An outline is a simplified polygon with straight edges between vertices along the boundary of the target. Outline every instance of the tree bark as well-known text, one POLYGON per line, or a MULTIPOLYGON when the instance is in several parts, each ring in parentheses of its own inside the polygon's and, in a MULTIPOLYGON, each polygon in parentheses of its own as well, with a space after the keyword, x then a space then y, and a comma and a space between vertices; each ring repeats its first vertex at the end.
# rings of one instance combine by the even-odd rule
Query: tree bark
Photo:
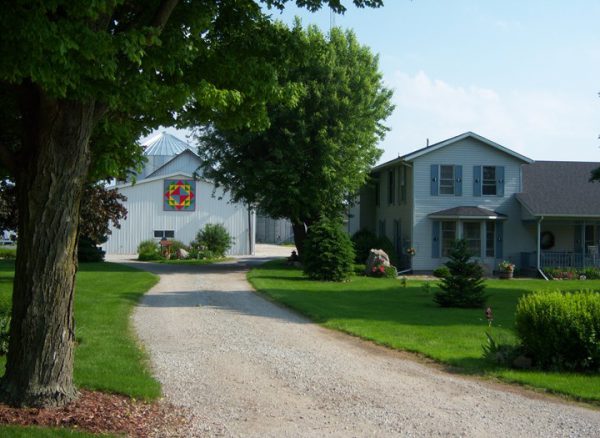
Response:
POLYGON ((39 91, 28 91, 22 109, 24 129, 21 154, 16 172, 17 200, 19 215, 19 241, 14 284, 9 348, 5 374, 0 387, 3 400, 13 405, 42 407, 63 405, 74 399, 77 393, 72 381, 75 320, 73 312, 75 277, 77 268, 76 253, 80 202, 90 163, 89 140, 93 129, 94 102, 75 102, 47 98, 39 91))
POLYGON ((292 227, 294 235, 294 241, 296 248, 299 257, 302 258, 303 254, 304 246, 304 242, 306 238, 307 232, 304 222, 293 222, 292 227))

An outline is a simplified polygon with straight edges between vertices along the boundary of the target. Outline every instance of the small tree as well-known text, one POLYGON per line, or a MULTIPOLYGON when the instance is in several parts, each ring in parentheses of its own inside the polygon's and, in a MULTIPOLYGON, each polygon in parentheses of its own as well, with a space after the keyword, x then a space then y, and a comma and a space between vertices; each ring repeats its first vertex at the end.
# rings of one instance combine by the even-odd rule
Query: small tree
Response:
POLYGON ((207 224, 203 229, 198 232, 195 241, 192 242, 191 246, 196 249, 211 252, 216 257, 224 257, 235 241, 229 234, 226 228, 221 224, 207 224))
POLYGON ((454 244, 451 252, 449 256, 450 260, 446 264, 450 273, 443 278, 439 286, 441 290, 434 295, 434 301, 442 307, 479 308, 483 307, 487 297, 485 293, 485 286, 483 278, 483 269, 475 262, 470 260, 472 255, 469 251, 465 240, 458 240, 454 244))
POLYGON ((343 229, 339 220, 322 219, 311 227, 307 235, 305 242, 305 250, 302 256, 304 269, 304 273, 312 279, 330 281, 342 281, 348 278, 353 269, 353 261, 355 256, 352 243, 348 235, 343 229))

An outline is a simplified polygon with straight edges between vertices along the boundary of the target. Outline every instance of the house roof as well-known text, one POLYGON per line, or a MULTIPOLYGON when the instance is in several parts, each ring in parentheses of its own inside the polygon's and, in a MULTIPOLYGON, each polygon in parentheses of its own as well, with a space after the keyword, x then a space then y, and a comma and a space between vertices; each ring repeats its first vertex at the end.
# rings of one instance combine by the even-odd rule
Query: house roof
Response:
POLYGON ((118 189, 128 187, 137 186, 145 184, 159 180, 169 179, 175 177, 183 177, 191 179, 194 179, 198 181, 203 179, 193 177, 195 176, 186 172, 175 172, 170 174, 166 175, 157 176, 149 178, 142 179, 138 181, 133 181, 117 184, 111 187, 118 189))
POLYGON ((592 170, 600 167, 600 163, 588 162, 539 161, 522 166, 523 182, 523 191, 515 196, 532 216, 592 217, 600 217, 600 183, 589 181, 592 170))
POLYGON ((492 210, 475 206, 459 206, 444 210, 443 210, 429 214, 428 216, 433 219, 477 219, 498 220, 507 219, 506 215, 498 213, 492 210))
POLYGON ((174 156, 162 165, 149 174, 148 174, 146 178, 151 178, 161 171, 164 168, 180 157, 181 155, 186 154, 191 155, 191 157, 195 157, 195 158, 199 159, 199 157, 194 151, 190 149, 187 149, 174 156))
POLYGON ((381 168, 386 167, 392 164, 411 161, 419 157, 440 149, 467 138, 473 138, 489 146, 516 158, 526 163, 532 163, 533 160, 514 151, 490 140, 473 132, 469 131, 459 135, 411 152, 392 160, 374 167, 373 170, 378 170, 381 168))
POLYGON ((165 132, 162 132, 152 137, 142 144, 144 148, 143 154, 147 156, 159 155, 164 156, 170 156, 177 155, 186 150, 190 150, 195 152, 196 148, 172 135, 165 132))

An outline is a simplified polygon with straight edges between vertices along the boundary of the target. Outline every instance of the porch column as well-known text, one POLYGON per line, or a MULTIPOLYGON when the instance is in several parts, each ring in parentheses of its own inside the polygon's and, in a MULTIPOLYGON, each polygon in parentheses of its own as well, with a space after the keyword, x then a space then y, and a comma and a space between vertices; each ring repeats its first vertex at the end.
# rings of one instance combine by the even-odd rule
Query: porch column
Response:
POLYGON ((541 223, 544 217, 540 217, 537 223, 537 243, 536 247, 537 251, 537 261, 536 265, 538 272, 541 268, 541 223))

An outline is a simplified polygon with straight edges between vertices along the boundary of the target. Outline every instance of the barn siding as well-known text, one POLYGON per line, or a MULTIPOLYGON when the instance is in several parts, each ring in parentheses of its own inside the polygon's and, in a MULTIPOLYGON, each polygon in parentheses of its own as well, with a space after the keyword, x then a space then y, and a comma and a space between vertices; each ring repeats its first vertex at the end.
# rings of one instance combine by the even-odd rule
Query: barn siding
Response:
MULTIPOLYGON (((153 230, 175 230, 175 239, 187 244, 194 239, 197 232, 205 225, 209 223, 222 223, 236 241, 230 251, 230 255, 241 255, 249 253, 249 236, 248 209, 243 205, 230 203, 228 195, 219 190, 213 195, 214 185, 204 181, 196 181, 196 211, 192 212, 168 211, 163 211, 163 198, 164 180, 160 178, 152 181, 142 181, 132 186, 125 186, 118 190, 128 198, 124 204, 128 211, 128 216, 126 220, 122 221, 120 229, 111 228, 112 233, 102 248, 109 254, 135 254, 138 246, 141 241, 153 238, 153 230)), ((184 174, 170 175, 168 179, 173 179, 178 177, 187 178, 184 174)))

